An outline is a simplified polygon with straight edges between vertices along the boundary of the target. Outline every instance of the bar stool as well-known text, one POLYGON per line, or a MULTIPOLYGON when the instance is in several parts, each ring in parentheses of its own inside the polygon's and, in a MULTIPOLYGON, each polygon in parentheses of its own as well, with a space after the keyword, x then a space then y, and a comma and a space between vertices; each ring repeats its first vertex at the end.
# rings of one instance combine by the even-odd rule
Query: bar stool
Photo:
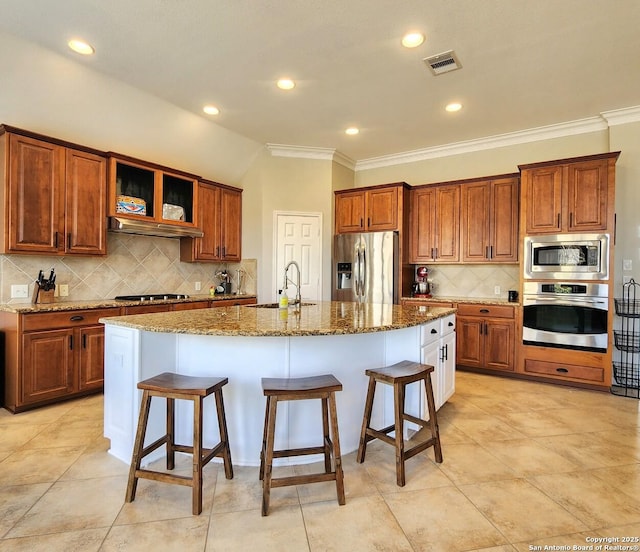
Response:
POLYGON ((345 505, 345 499, 335 396, 335 392, 342 390, 342 383, 330 374, 311 377, 293 378, 262 378, 263 394, 267 396, 262 448, 260 456, 260 468, 259 477, 263 482, 262 516, 268 516, 271 488, 336 480, 338 504, 345 505), (322 399, 323 445, 296 449, 274 450, 274 444, 277 404, 282 401, 308 400, 306 399, 322 399), (319 473, 276 478, 272 476, 273 458, 307 455, 320 453, 324 454, 325 473, 319 473), (332 455, 334 466, 332 470, 332 455))
POLYGON ((233 479, 233 469, 231 459, 222 392, 222 387, 228 383, 228 378, 200 377, 187 376, 171 373, 164 373, 140 382, 137 386, 143 393, 126 494, 126 502, 132 502, 135 497, 138 479, 140 478, 192 487, 192 515, 199 515, 202 510, 202 469, 215 457, 223 457, 226 479, 233 479), (166 445, 166 466, 169 471, 175 468, 175 451, 193 454, 193 466, 192 477, 188 477, 145 469, 141 469, 141 459, 164 444, 166 445), (194 414, 193 427, 193 444, 189 446, 175 443, 175 422, 174 403, 175 399, 193 401, 194 414), (166 397, 166 434, 145 448, 144 443, 152 397, 166 397), (202 443, 203 415, 202 410, 204 398, 214 393, 220 437, 220 442, 211 449, 204 449, 202 443))
POLYGON ((433 366, 407 361, 402 361, 391 366, 379 369, 369 369, 364 373, 369 377, 369 381, 357 458, 357 463, 363 463, 365 459, 366 447, 368 442, 377 438, 395 447, 397 486, 405 486, 405 469, 404 462, 415 455, 433 446, 436 463, 443 461, 431 379, 431 374, 434 370, 433 366), (370 427, 372 410, 377 382, 394 386, 394 424, 379 430, 370 427), (428 421, 409 414, 404 411, 405 405, 405 392, 407 384, 424 381, 429 417, 428 421), (404 420, 408 420, 422 427, 429 427, 431 432, 431 438, 408 449, 404 445, 404 420), (395 430, 395 438, 387 435, 395 430))

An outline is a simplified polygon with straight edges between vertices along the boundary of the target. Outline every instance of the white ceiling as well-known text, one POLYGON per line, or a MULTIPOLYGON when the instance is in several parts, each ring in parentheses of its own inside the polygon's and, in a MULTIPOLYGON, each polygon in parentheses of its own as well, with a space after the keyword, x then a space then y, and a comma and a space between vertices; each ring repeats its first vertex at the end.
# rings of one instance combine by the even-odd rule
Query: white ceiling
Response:
POLYGON ((205 103, 215 103, 222 111, 213 122, 262 143, 334 148, 355 161, 593 117, 603 112, 640 105, 640 0, 107 0, 0 0, 0 29, 43 46, 204 117, 201 110, 205 103), (463 69, 433 77, 422 59, 452 49, 456 52, 463 69), (67 40, 78 35, 96 47, 96 55, 85 59, 67 49, 67 40), (417 29, 427 34, 425 43, 412 51, 399 46, 402 33, 417 29), (299 83, 293 91, 281 92, 273 82, 285 74, 299 83), (443 106, 454 99, 465 106, 456 114, 446 114, 443 106), (353 138, 343 134, 347 126, 358 126, 362 132, 353 138))

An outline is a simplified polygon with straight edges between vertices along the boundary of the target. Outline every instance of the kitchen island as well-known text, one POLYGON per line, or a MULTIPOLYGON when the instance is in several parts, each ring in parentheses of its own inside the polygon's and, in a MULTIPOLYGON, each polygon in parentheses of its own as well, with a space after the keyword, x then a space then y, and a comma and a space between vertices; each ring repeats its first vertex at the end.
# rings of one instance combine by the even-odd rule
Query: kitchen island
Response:
MULTIPOLYGON (((110 453, 126 462, 130 462, 141 396, 136 386, 137 382, 165 371, 197 376, 222 376, 230 378, 223 391, 233 463, 239 465, 259 465, 265 402, 261 388, 261 377, 299 377, 331 372, 343 383, 343 390, 336 395, 342 450, 344 454, 357 449, 368 380, 364 370, 392 364, 402 360, 421 361, 435 365, 434 394, 439 408, 454 392, 455 309, 434 307, 410 307, 342 302, 317 302, 296 308, 282 309, 254 306, 242 306, 103 318, 105 333, 104 435, 111 440, 110 453)), ((295 448, 315 445, 322 434, 318 401, 296 401, 279 408, 276 441, 277 448, 295 448)), ((176 435, 185 442, 191 441, 192 406, 179 400, 176 404, 176 435)), ((376 394, 372 421, 381 427, 392 422, 392 392, 376 394)), ((152 404, 146 442, 154 441, 164 433, 164 401, 157 399, 152 404)), ((205 446, 218 440, 214 405, 205 401, 205 446)), ((423 392, 415 385, 407 394, 408 411, 422 415, 425 409, 423 392)), ((280 460, 304 462, 313 461, 313 456, 280 460)), ((147 458, 148 462, 162 455, 161 449, 147 458)))

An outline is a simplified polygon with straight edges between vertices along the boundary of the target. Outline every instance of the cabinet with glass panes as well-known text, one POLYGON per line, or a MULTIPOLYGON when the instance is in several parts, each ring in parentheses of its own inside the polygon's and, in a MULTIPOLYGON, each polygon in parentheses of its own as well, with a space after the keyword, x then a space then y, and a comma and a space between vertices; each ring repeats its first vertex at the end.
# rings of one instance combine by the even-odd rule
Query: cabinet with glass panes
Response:
POLYGON ((195 226, 196 222, 194 218, 195 211, 197 176, 147 162, 113 154, 109 160, 109 215, 113 216, 148 220, 168 224, 195 226))

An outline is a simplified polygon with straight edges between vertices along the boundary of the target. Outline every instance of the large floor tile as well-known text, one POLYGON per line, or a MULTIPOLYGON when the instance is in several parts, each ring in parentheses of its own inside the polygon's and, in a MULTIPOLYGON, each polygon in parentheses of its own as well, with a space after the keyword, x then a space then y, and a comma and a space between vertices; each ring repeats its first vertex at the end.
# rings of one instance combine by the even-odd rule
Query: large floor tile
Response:
POLYGON ((47 428, 50 424, 0 424, 0 452, 5 451, 14 451, 23 446, 47 428))
POLYGON ((443 463, 439 465, 440 470, 456 484, 465 484, 486 481, 514 478, 517 474, 508 465, 504 464, 478 444, 449 445, 443 452, 443 463))
POLYGON ((331 550, 367 551, 409 552, 413 549, 384 500, 379 496, 354 497, 341 507, 334 501, 303 505, 302 509, 310 550, 314 552, 323 552, 331 550))
POLYGON ((640 463, 593 470, 589 473, 605 482, 610 488, 619 490, 635 497, 640 497, 640 463))
POLYGON ((60 482, 55 483, 29 511, 14 526, 7 534, 8 538, 15 537, 41 535, 52 533, 106 527, 112 526, 123 504, 123 490, 126 484, 126 479, 118 476, 98 479, 60 482))
POLYGON ((586 525, 590 529, 597 529, 640 522, 640 497, 634 496, 617 488, 613 493, 610 485, 590 472, 573 472, 565 474, 538 476, 530 479, 531 483, 540 489, 586 525))
POLYGON ((208 520, 207 516, 190 516, 185 518, 168 521, 161 521, 115 526, 110 530, 100 550, 102 552, 135 552, 139 551, 170 552, 180 551, 185 552, 204 550, 207 536, 208 520))
POLYGON ((14 538, 0 540, 0 552, 98 552, 109 529, 107 526, 103 528, 53 533, 49 534, 30 537, 14 538))
POLYGON ((518 542, 530 539, 564 534, 570 532, 577 532, 587 529, 586 525, 538 489, 523 479, 514 479, 463 486, 459 488, 465 495, 510 542, 518 542))
POLYGON ((552 450, 543 446, 534 439, 518 439, 506 441, 488 441, 481 443, 482 447, 510 468, 518 478, 531 475, 572 471, 577 470, 580 466, 552 450))
POLYGON ((51 483, 44 483, 40 484, 11 486, 4 487, 0 487, 0 538, 6 534, 13 526, 40 498, 50 487, 51 483))
POLYGON ((217 514, 213 514, 211 518, 205 552, 259 551, 264 552, 299 552, 309 550, 304 520, 299 506, 288 506, 280 508, 274 513, 262 518, 260 510, 248 510, 217 514))
POLYGON ((521 432, 525 437, 537 437, 570 434, 574 432, 570 426, 560 421, 549 417, 546 411, 537 411, 519 412, 497 412, 496 415, 500 420, 521 432))
POLYGON ((55 482, 81 455, 83 450, 81 446, 50 449, 45 452, 35 449, 29 450, 21 449, 6 457, 0 464, 0 486, 9 485, 30 484, 48 482, 55 482))
POLYGON ((526 436, 522 432, 492 415, 486 413, 470 417, 462 417, 458 418, 451 423, 478 443, 488 441, 501 441, 521 438, 526 436))
POLYGON ((533 538, 514 545, 518 552, 530 552, 533 550, 559 550, 562 546, 566 550, 595 550, 595 545, 590 539, 598 536, 593 532, 580 532, 541 538, 533 538), (587 548, 592 545, 594 548, 587 548))
POLYGON ((414 550, 428 552, 477 549, 506 544, 506 540, 500 533, 474 505, 457 489, 452 487, 437 488, 390 495, 385 497, 389 507, 409 540, 414 550))

